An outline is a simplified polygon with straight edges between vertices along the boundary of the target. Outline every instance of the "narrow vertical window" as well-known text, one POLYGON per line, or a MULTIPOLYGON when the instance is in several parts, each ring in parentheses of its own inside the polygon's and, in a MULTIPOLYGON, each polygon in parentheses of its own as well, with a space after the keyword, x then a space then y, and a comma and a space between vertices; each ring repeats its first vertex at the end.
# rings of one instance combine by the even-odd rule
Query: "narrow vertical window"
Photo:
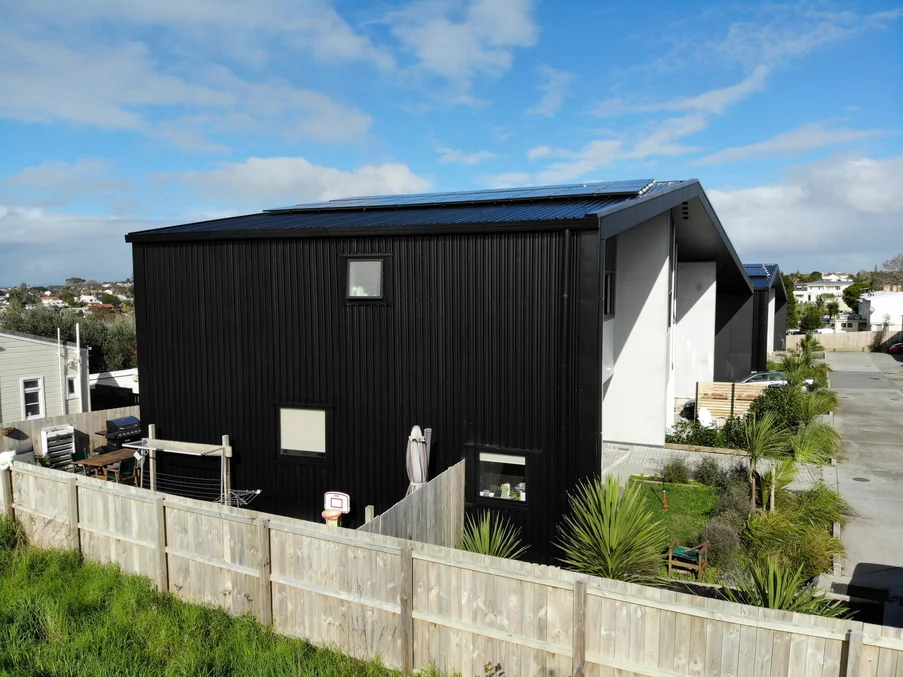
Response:
POLYGON ((21 380, 22 394, 23 419, 32 419, 44 417, 44 403, 43 380, 40 376, 35 378, 29 378, 21 380))
POLYGON ((616 291, 615 287, 616 277, 617 245, 617 237, 606 238, 604 243, 605 249, 604 254, 605 262, 603 294, 603 312, 606 317, 611 317, 615 315, 615 297, 616 291))
POLYGON ((72 399, 78 397, 78 384, 76 376, 71 376, 67 378, 67 398, 72 399))

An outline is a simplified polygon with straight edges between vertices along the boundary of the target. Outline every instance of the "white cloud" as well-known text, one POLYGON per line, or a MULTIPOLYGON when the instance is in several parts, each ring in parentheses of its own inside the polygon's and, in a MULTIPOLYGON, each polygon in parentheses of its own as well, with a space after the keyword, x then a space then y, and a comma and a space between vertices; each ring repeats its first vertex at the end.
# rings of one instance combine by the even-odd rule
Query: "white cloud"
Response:
POLYGON ((684 97, 664 102, 643 104, 626 103, 623 99, 611 99, 601 102, 595 106, 594 111, 597 115, 607 117, 640 112, 658 112, 662 111, 679 112, 689 111, 716 114, 723 113, 727 108, 764 89, 769 74, 771 70, 768 66, 760 65, 749 75, 740 82, 726 87, 714 89, 694 96, 684 97))
POLYGON ((34 19, 58 26, 69 33, 73 26, 113 25, 122 27, 159 29, 178 34, 181 49, 191 44, 202 47, 205 52, 218 51, 232 59, 245 60, 260 65, 270 59, 274 46, 293 48, 296 52, 309 52, 322 61, 329 63, 359 61, 373 64, 382 69, 394 68, 394 60, 389 53, 355 30, 327 0, 258 0, 251 2, 240 0, 155 0, 151 2, 134 2, 130 0, 90 0, 73 4, 65 0, 37 0, 21 4, 15 9, 25 20, 34 19), (222 40, 224 32, 228 32, 229 40, 222 40))
POLYGON ((473 79, 478 76, 497 77, 511 68, 515 49, 532 46, 537 42, 538 30, 533 18, 533 0, 470 0, 464 8, 458 9, 452 3, 423 0, 389 14, 386 20, 395 36, 416 57, 418 66, 421 71, 448 81, 459 96, 458 102, 467 103, 469 99, 459 97, 467 92, 473 79))
POLYGON ((436 149, 440 155, 439 162, 449 164, 461 164, 474 165, 487 160, 496 158, 497 154, 484 150, 469 153, 456 149, 441 146, 436 149))
MULTIPOLYGON (((114 198, 130 187, 128 181, 111 177, 112 162, 96 159, 80 159, 74 163, 58 162, 46 162, 40 165, 28 167, 17 173, 0 178, 0 191, 15 193, 15 202, 23 205, 40 206, 61 205, 86 196, 95 199, 99 197, 114 198)), ((4 196, 0 193, 0 201, 4 201, 4 196)))
POLYGON ((527 155, 528 159, 533 160, 548 157, 553 154, 553 150, 550 146, 546 145, 542 145, 528 150, 527 155))
POLYGON ((229 132, 260 134, 276 130, 292 141, 304 136, 330 140, 360 139, 373 123, 369 115, 340 103, 321 93, 277 81, 245 81, 223 67, 210 67, 190 78, 164 71, 144 44, 132 42, 115 46, 93 46, 78 50, 57 42, 33 42, 0 31, 0 53, 7 67, 0 72, 0 114, 25 121, 64 122, 83 126, 135 130, 195 149, 215 149, 222 146, 210 137, 229 132))
POLYGON ((159 175, 159 180, 174 181, 187 186, 203 199, 242 208, 257 210, 303 202, 326 200, 350 196, 410 193, 427 191, 431 185, 429 181, 413 173, 407 165, 398 163, 363 166, 351 171, 316 165, 301 157, 274 157, 270 158, 251 158, 241 163, 224 163, 209 171, 191 171, 159 175))
POLYGON ((869 269, 887 258, 887 250, 900 242, 900 225, 903 221, 903 191, 899 191, 899 176, 903 175, 903 155, 884 159, 836 157, 795 167, 784 182, 747 188, 707 190, 708 195, 742 260, 775 260, 785 269, 869 269))
POLYGON ((560 183, 578 179, 603 168, 607 168, 626 160, 644 160, 655 157, 676 156, 698 151, 698 147, 681 143, 681 139, 705 129, 708 125, 705 115, 691 114, 684 116, 666 119, 632 135, 626 134, 616 138, 596 139, 575 150, 540 146, 530 149, 527 153, 528 159, 552 158, 556 160, 533 175, 534 181, 540 183, 560 183))
POLYGON ((832 145, 839 145, 869 138, 882 134, 882 130, 861 130, 831 127, 823 121, 802 126, 793 130, 775 135, 769 139, 753 144, 736 147, 726 148, 701 158, 698 164, 717 165, 762 157, 771 158, 778 155, 786 156, 832 145))
POLYGON ((563 104, 575 74, 545 66, 538 69, 540 74, 545 78, 545 82, 537 88, 544 93, 538 104, 525 111, 529 114, 547 117, 554 117, 563 104))
POLYGON ((132 231, 158 227, 172 224, 158 220, 124 216, 68 213, 52 210, 0 204, 0 284, 13 285, 25 281, 31 284, 45 284, 62 283, 67 277, 76 276, 121 279, 131 276, 132 264, 130 248, 124 241, 124 235, 132 231))

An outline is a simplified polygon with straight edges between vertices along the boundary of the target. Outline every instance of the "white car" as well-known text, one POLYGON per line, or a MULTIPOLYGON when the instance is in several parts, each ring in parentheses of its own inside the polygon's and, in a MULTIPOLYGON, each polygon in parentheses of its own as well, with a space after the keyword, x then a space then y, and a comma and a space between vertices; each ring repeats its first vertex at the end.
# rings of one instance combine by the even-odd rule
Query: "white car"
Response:
MULTIPOLYGON (((740 381, 738 383, 764 383, 771 387, 781 387, 788 384, 787 378, 783 371, 761 371, 753 373, 740 381)), ((814 379, 809 378, 805 380, 806 386, 810 387, 814 385, 814 379)))

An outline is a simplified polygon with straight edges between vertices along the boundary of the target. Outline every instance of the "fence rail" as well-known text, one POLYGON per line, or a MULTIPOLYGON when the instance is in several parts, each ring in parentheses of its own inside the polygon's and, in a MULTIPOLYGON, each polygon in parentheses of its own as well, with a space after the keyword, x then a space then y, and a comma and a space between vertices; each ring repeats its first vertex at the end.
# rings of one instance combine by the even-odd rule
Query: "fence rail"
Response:
POLYGON ((574 677, 716 675, 787 677, 903 676, 903 640, 900 629, 745 606, 578 574, 557 568, 486 557, 445 547, 360 531, 354 531, 105 483, 98 479, 17 463, 0 474, 0 511, 18 518, 32 543, 40 547, 79 549, 87 560, 117 563, 123 571, 148 576, 160 589, 189 600, 221 606, 233 614, 252 614, 281 634, 302 637, 315 644, 331 646, 359 658, 380 658, 409 673, 429 666, 471 677, 485 674, 487 663, 514 677, 574 677))

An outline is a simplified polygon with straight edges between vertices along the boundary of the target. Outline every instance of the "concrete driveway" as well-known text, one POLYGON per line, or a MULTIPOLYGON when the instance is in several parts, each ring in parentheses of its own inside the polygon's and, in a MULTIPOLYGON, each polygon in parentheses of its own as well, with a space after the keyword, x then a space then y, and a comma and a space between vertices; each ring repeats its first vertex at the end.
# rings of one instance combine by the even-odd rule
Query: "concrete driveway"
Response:
POLYGON ((845 460, 837 467, 838 489, 851 506, 853 513, 842 533, 847 555, 843 573, 852 585, 887 590, 894 598, 903 594, 903 390, 903 363, 886 353, 826 353, 826 360, 832 369, 831 386, 838 393, 840 404, 834 416, 834 424, 844 438, 845 460))

